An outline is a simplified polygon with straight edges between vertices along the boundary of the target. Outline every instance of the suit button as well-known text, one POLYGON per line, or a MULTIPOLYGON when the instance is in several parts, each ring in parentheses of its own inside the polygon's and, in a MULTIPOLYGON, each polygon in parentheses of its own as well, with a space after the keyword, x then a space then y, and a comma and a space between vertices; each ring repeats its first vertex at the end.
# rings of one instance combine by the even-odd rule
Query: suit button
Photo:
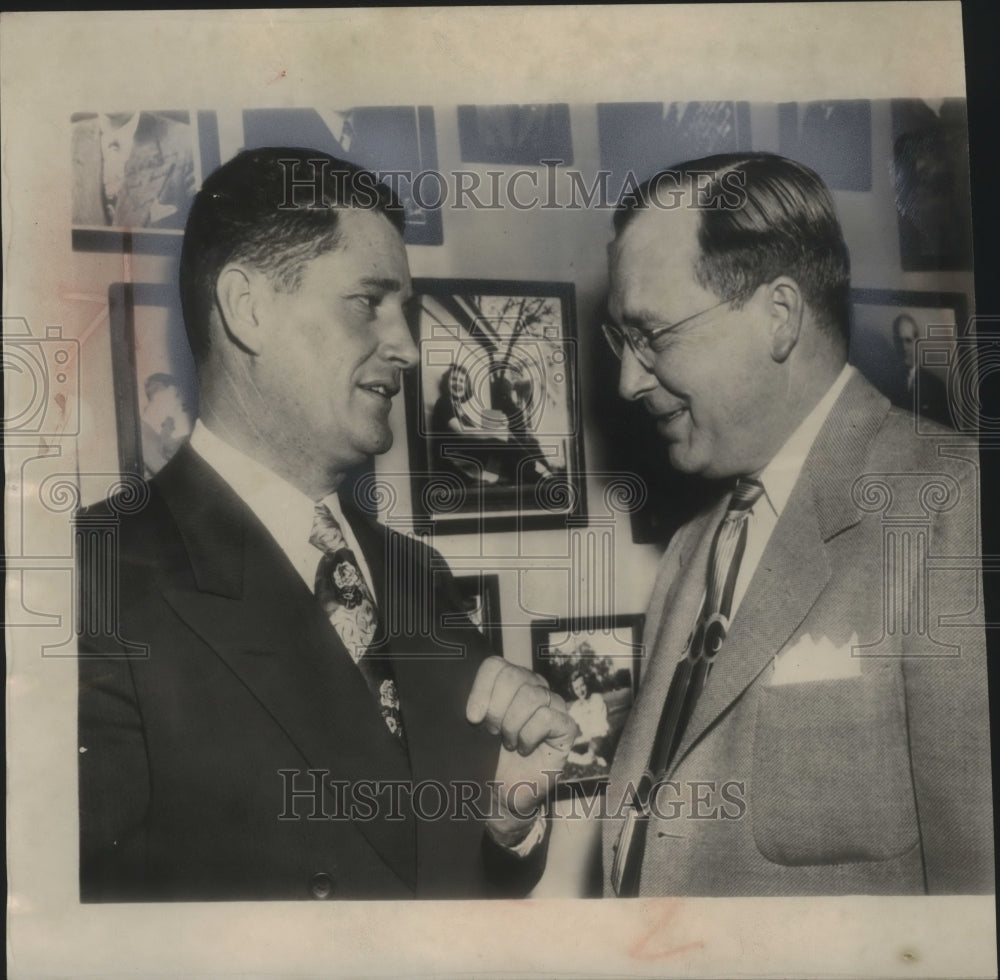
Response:
POLYGON ((334 882, 333 877, 329 874, 324 872, 320 872, 313 875, 310 881, 310 890, 313 897, 320 900, 329 898, 332 894, 334 890, 334 882))

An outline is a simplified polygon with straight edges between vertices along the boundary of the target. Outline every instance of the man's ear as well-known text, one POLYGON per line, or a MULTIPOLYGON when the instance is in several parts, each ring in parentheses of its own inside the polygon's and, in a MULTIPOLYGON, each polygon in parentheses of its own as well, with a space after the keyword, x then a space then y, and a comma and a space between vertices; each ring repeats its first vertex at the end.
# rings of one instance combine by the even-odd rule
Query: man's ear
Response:
POLYGON ((801 329, 804 310, 804 302, 800 287, 792 278, 780 277, 769 283, 767 297, 770 320, 769 326, 770 332, 771 356, 776 362, 784 362, 797 344, 801 329))
POLYGON ((224 266, 217 279, 215 292, 216 300, 224 328, 229 338, 249 354, 260 354, 263 344, 263 338, 257 310, 257 295, 259 275, 239 264, 234 263, 224 266))

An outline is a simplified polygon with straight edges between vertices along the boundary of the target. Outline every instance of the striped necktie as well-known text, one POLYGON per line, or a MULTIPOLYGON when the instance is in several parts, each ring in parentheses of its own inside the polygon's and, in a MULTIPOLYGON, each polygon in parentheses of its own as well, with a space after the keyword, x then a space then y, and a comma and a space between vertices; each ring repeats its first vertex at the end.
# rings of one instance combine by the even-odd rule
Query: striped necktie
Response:
POLYGON ((725 514, 714 535, 708 565, 705 601, 684 655, 674 672, 651 750, 649 763, 637 789, 635 807, 629 810, 617 845, 612 871, 612 882, 619 897, 635 897, 638 892, 648 824, 650 796, 671 765, 710 671, 728 633, 735 586, 746 545, 748 516, 765 489, 757 479, 741 478, 737 482, 725 514))

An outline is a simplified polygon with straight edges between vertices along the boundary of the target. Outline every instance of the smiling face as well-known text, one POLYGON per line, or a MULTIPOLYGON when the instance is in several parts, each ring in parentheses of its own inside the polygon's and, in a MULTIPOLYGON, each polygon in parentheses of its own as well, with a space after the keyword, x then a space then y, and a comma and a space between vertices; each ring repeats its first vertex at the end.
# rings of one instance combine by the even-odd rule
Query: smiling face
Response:
POLYGON ((251 380, 268 416, 261 423, 273 448, 284 460, 284 469, 303 487, 314 493, 331 490, 343 470, 390 448, 393 438, 388 419, 393 399, 401 387, 401 372, 416 365, 418 355, 405 316, 406 305, 413 295, 403 239, 384 216, 376 212, 351 209, 341 214, 341 237, 337 247, 305 263, 299 287, 291 291, 276 290, 263 274, 256 278, 254 310, 261 330, 262 348, 255 360, 251 380))
POLYGON ((651 348, 652 367, 644 368, 626 345, 622 359, 619 392, 625 399, 641 401, 657 421, 657 429, 667 442, 671 464, 681 472, 717 477, 750 474, 765 466, 780 446, 781 420, 776 417, 781 389, 785 382, 771 353, 770 320, 762 286, 739 310, 727 304, 711 310, 721 298, 697 282, 694 271, 699 252, 697 241, 698 211, 686 207, 668 211, 652 208, 637 214, 614 242, 610 252, 609 314, 615 322, 650 332, 707 311, 659 337, 651 348))
POLYGON ((449 383, 450 393, 453 403, 457 404, 466 400, 472 395, 469 386, 469 377, 467 369, 463 365, 456 364, 451 369, 449 377, 449 383))

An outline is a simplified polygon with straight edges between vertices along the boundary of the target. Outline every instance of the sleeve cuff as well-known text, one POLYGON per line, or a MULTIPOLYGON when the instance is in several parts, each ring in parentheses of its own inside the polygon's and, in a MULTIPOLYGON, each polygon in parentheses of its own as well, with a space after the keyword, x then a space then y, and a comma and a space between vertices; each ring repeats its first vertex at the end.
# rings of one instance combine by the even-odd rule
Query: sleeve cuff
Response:
POLYGON ((547 827, 547 810, 543 805, 522 839, 514 844, 506 844, 501 842, 490 833, 491 837, 495 843, 505 851, 520 858, 524 858, 531 854, 545 838, 547 827))

